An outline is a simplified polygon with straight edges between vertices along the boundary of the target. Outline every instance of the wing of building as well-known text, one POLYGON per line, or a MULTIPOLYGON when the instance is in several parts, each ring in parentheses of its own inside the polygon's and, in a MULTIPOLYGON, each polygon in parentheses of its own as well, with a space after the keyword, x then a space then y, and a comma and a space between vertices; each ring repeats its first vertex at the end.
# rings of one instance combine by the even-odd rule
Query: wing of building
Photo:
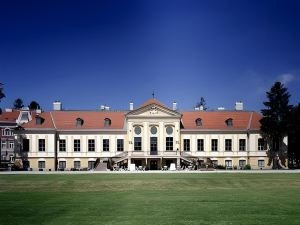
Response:
POLYGON ((188 167, 196 162, 198 166, 207 163, 226 166, 228 168, 243 168, 246 164, 250 164, 252 168, 266 168, 267 158, 263 140, 259 133, 261 115, 256 112, 244 111, 240 109, 232 111, 221 110, 217 111, 203 111, 181 112, 177 110, 175 102, 172 109, 154 99, 150 99, 141 106, 134 109, 132 102, 128 111, 117 112, 105 110, 95 111, 62 111, 60 103, 56 102, 53 111, 36 114, 32 120, 17 130, 23 154, 24 165, 35 170, 68 170, 101 168, 112 165, 126 168, 132 166, 144 168, 152 170, 166 168, 175 163, 177 168, 188 167))
POLYGON ((14 164, 15 160, 15 156, 16 152, 20 157, 20 149, 17 148, 15 144, 16 140, 15 139, 14 131, 17 126, 27 122, 31 120, 35 113, 26 108, 18 110, 14 109, 6 109, 5 112, 1 113, 0 116, 0 143, 1 141, 0 150, 0 167, 6 167, 11 166, 14 164))

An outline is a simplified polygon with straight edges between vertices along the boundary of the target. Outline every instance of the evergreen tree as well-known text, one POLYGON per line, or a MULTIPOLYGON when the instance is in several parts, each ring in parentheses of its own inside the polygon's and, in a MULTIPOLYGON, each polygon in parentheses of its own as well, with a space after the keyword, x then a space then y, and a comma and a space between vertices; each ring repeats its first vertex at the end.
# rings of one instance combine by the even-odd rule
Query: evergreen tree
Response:
POLYGON ((287 147, 283 140, 287 135, 288 133, 289 117, 292 107, 289 103, 289 99, 290 95, 284 85, 279 82, 275 82, 275 84, 271 87, 270 91, 266 93, 267 95, 268 101, 264 102, 266 109, 261 110, 263 117, 260 121, 261 125, 261 131, 262 135, 265 140, 268 147, 268 152, 269 161, 268 165, 272 165, 273 169, 278 169, 282 165, 286 166, 287 152, 287 147))
POLYGON ((299 147, 300 143, 300 104, 299 102, 298 106, 293 107, 291 114, 289 123, 288 142, 288 155, 289 167, 292 168, 300 168, 300 151, 299 147))
POLYGON ((3 86, 2 82, 1 84, 0 82, 0 102, 1 100, 1 99, 5 97, 3 86))
POLYGON ((22 109, 20 108, 24 107, 23 100, 20 98, 19 98, 15 100, 14 103, 14 109, 22 109))
POLYGON ((196 103, 196 108, 198 108, 202 107, 203 110, 207 110, 206 103, 205 99, 202 97, 201 97, 199 102, 196 103))
POLYGON ((31 101, 31 102, 28 107, 29 107, 30 110, 33 110, 40 109, 40 107, 39 103, 38 103, 35 101, 31 101))

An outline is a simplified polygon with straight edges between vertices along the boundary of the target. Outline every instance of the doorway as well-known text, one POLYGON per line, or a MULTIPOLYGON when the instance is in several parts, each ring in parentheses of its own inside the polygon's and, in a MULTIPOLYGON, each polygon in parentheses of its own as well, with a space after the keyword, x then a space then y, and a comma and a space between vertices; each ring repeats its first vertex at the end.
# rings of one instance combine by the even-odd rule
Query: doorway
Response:
POLYGON ((156 160, 150 160, 150 170, 157 170, 158 168, 158 161, 156 160))

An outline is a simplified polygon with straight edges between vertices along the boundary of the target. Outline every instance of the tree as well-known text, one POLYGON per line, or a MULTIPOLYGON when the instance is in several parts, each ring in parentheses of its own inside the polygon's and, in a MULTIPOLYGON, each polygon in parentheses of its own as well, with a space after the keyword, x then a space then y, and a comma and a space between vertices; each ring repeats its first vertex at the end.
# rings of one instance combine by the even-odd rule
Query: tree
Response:
POLYGON ((39 103, 38 103, 35 101, 31 101, 31 102, 28 107, 29 107, 30 110, 33 110, 40 109, 40 107, 39 103))
POLYGON ((261 125, 261 132, 264 139, 268 148, 267 152, 269 159, 268 165, 272 165, 273 169, 278 169, 282 165, 286 166, 287 152, 287 146, 284 142, 284 138, 287 137, 288 133, 289 117, 292 107, 289 103, 289 99, 290 95, 284 85, 279 82, 275 82, 275 84, 271 88, 269 92, 266 92, 268 100, 262 104, 264 104, 266 108, 261 110, 263 117, 260 121, 261 125))
POLYGON ((288 149, 288 156, 289 168, 300 168, 300 152, 299 148, 300 142, 300 103, 298 104, 299 105, 292 108, 289 124, 288 141, 289 142, 288 149))
POLYGON ((199 102, 196 103, 196 108, 202 108, 203 110, 207 110, 206 103, 205 99, 202 97, 201 97, 199 102))
MULTIPOLYGON (((3 85, 4 84, 0 83, 0 101, 1 103, 1 99, 5 97, 5 95, 3 89, 3 85)), ((0 107, 0 115, 2 113, 2 109, 0 107)), ((1 159, 0 158, 0 160, 1 160, 1 159)))
POLYGON ((1 100, 1 99, 5 97, 3 86, 2 82, 1 84, 0 82, 0 102, 1 100))
POLYGON ((20 98, 19 98, 15 100, 14 103, 14 109, 22 109, 20 108, 24 107, 23 100, 20 98))

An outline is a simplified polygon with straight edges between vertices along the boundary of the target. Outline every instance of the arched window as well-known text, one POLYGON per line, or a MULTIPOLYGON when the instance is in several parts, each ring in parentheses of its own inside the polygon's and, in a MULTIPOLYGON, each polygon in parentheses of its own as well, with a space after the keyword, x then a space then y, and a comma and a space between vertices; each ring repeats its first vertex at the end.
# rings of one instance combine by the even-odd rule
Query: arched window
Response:
POLYGON ((227 126, 228 127, 232 127, 233 125, 233 119, 230 118, 225 121, 225 122, 227 126))
POLYGON ((197 127, 203 126, 202 125, 202 119, 201 118, 197 118, 195 121, 197 127))
POLYGON ((83 119, 79 118, 77 118, 76 121, 76 127, 81 127, 83 125, 84 121, 83 119))
POLYGON ((5 136, 12 136, 12 131, 8 128, 4 128, 6 129, 2 130, 2 135, 5 136))
POLYGON ((104 127, 108 127, 111 126, 111 120, 109 118, 105 118, 104 121, 104 127))

